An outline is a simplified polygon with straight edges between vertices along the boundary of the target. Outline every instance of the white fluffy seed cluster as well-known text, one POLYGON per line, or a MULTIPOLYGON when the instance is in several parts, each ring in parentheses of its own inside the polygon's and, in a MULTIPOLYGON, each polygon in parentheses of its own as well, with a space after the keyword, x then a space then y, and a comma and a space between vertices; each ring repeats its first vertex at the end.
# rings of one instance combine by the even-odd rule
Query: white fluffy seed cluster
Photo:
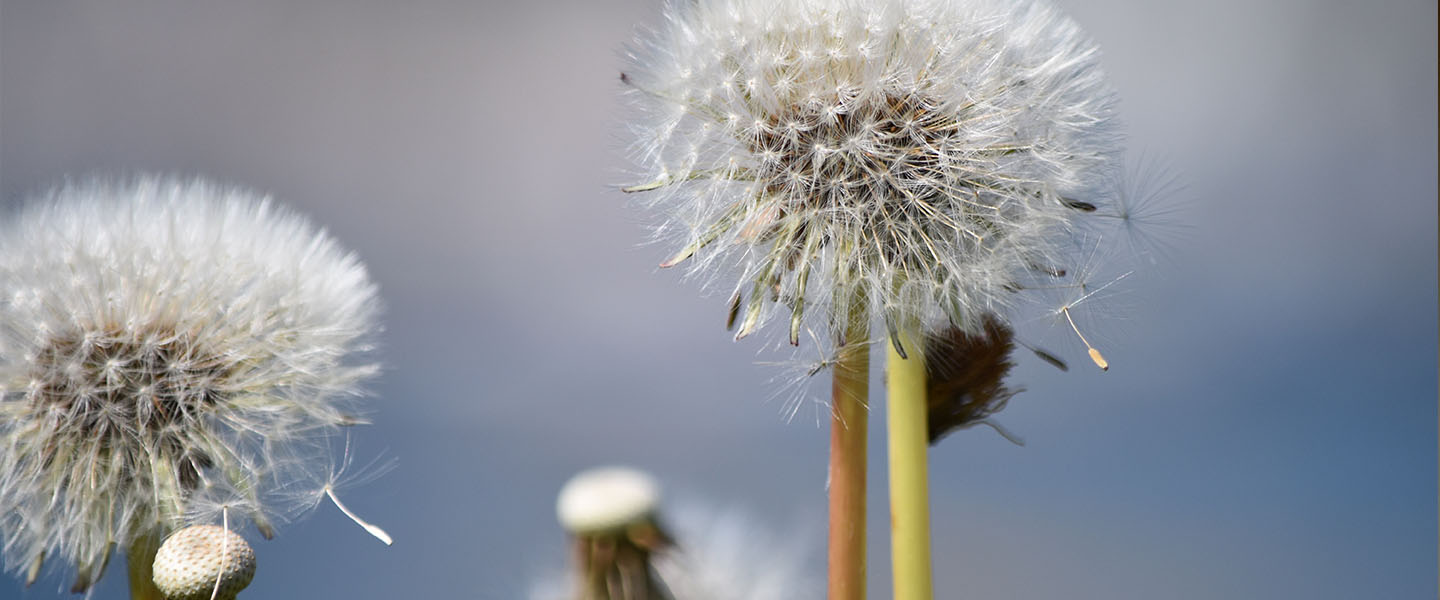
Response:
POLYGON ((166 539, 157 552, 153 564, 153 580, 157 588, 170 600, 212 600, 231 600, 252 581, 257 563, 254 552, 242 537, 222 527, 213 525, 197 525, 181 529, 166 539))
POLYGON ((300 216, 249 193, 202 182, 144 177, 121 183, 90 182, 67 185, 33 201, 0 225, 0 507, 0 527, 8 567, 18 571, 47 558, 72 562, 76 570, 75 591, 84 591, 102 575, 112 549, 201 520, 208 507, 230 509, 232 517, 249 517, 268 537, 270 524, 301 502, 294 490, 329 477, 329 436, 340 426, 358 422, 352 412, 362 382, 378 370, 367 356, 378 327, 378 293, 361 262, 300 216))
POLYGON ((953 323, 977 335, 986 315, 1003 314, 1028 277, 1062 270, 1075 254, 1077 221, 1112 201, 1119 142, 1114 115, 1115 97, 1098 65, 1098 51, 1074 23, 1043 1, 1030 0, 674 0, 668 4, 665 27, 640 39, 623 76, 637 114, 628 123, 634 137, 632 154, 645 184, 627 188, 663 217, 656 236, 681 248, 665 265, 689 261, 693 273, 709 277, 738 268, 740 275, 732 296, 732 314, 743 337, 776 312, 789 313, 791 344, 812 317, 829 327, 848 318, 852 298, 861 297, 893 323, 909 321, 932 333, 953 323))

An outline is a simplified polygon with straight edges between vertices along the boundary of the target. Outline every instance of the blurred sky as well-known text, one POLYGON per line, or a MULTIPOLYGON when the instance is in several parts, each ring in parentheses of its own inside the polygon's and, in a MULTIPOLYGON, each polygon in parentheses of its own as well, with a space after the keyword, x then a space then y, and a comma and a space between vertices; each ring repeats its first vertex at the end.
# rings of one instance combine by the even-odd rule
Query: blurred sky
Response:
MULTIPOLYGON (((724 301, 655 266, 666 250, 642 245, 644 217, 611 184, 625 183, 618 112, 620 49, 639 24, 659 21, 660 0, 611 2, 381 1, 4 0, 0 5, 0 195, 9 206, 71 175, 158 172, 205 176, 267 192, 310 215, 367 261, 388 305, 384 376, 375 385, 373 424, 355 435, 359 457, 397 457, 395 470, 345 495, 353 509, 387 528, 398 541, 387 549, 327 505, 256 546, 261 566, 248 598, 521 598, 535 579, 565 563, 564 535, 553 521, 553 494, 574 470, 619 461, 653 470, 676 495, 749 511, 761 525, 812 541, 814 574, 822 568, 826 434, 809 408, 788 423, 771 396, 776 369, 755 365, 761 342, 734 343, 723 329, 724 301)), ((963 431, 931 452, 937 588, 940 598, 1436 598, 1437 198, 1436 3, 1424 0, 1360 3, 1338 0, 1155 2, 1066 0, 1060 4, 1100 42, 1137 150, 1167 159, 1189 184, 1173 261, 1131 280, 1114 319, 1094 326, 1114 367, 1105 374, 1082 368, 1084 357, 1043 327, 1029 334, 1071 358, 1069 374, 1024 356, 1012 380, 1027 388, 999 418, 1029 443, 1015 448, 987 430, 963 431)), ((889 596, 882 410, 872 422, 871 597, 889 596)), ((0 598, 59 598, 68 580, 53 572, 27 592, 13 576, 0 579, 0 598)), ((95 597, 124 597, 124 568, 114 566, 95 597)))

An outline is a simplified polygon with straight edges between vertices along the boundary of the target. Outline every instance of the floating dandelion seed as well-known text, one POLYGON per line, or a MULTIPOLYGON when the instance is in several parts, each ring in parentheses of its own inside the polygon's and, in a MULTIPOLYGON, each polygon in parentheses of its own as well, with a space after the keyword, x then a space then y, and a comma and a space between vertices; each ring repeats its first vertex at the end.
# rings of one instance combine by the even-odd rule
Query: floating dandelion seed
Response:
POLYGON ((361 384, 378 369, 366 357, 378 328, 376 289, 359 260, 301 217, 248 193, 201 182, 145 177, 117 185, 95 182, 66 185, 33 202, 0 227, 0 506, 7 507, 0 519, 7 565, 33 582, 45 557, 75 564, 74 591, 85 592, 103 573, 113 547, 152 550, 162 536, 187 524, 205 503, 243 511, 268 538, 274 519, 292 507, 272 503, 289 485, 325 479, 327 439, 338 427, 360 422, 351 412, 361 384))

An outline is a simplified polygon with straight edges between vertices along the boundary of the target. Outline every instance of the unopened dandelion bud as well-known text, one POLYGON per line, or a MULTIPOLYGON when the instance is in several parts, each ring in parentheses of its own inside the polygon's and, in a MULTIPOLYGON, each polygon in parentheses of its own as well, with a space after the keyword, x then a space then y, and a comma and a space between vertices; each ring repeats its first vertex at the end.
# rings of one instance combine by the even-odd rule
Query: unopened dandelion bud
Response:
POLYGON ((572 478, 561 490, 557 504, 557 512, 561 523, 571 533, 575 554, 580 600, 668 600, 671 596, 655 572, 652 564, 653 555, 670 547, 673 543, 668 533, 660 527, 655 515, 660 497, 659 486, 649 475, 634 469, 622 467, 605 467, 583 472, 572 478))
POLYGON ((153 564, 153 580, 159 590, 170 600, 231 600, 252 581, 256 566, 255 554, 247 542, 237 534, 217 525, 196 525, 181 529, 166 539, 157 552, 153 564))

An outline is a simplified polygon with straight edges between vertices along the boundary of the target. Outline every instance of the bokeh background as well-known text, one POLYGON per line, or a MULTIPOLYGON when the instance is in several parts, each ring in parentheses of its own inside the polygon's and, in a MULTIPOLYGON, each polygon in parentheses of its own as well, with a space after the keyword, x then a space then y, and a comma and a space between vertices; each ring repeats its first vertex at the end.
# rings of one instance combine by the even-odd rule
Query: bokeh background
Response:
MULTIPOLYGON (((642 244, 645 219, 612 184, 624 183, 618 73, 622 47, 638 25, 659 22, 660 0, 593 1, 166 0, 4 0, 0 5, 0 195, 10 207, 68 176, 149 172, 201 175, 267 192, 310 215, 367 260, 388 304, 384 375, 375 383, 374 423, 354 435, 358 458, 396 457, 397 468, 344 494, 355 510, 388 528, 398 542, 385 548, 327 505, 257 545, 261 571, 245 598, 517 598, 565 563, 565 537, 553 521, 553 496, 570 473, 600 463, 628 463, 656 472, 676 499, 749 513, 760 529, 811 547, 810 576, 822 571, 826 433, 810 404, 787 420, 757 341, 733 342, 722 328, 724 301, 655 266, 666 250, 642 244)), ((1012 380, 1027 388, 999 418, 1029 441, 1022 449, 983 429, 956 434, 932 452, 936 585, 941 598, 1436 598, 1437 194, 1436 3, 1424 0, 1357 3, 1340 0, 1157 2, 1063 0, 1061 5, 1100 42, 1136 149, 1169 162, 1189 186, 1174 196, 1172 259, 1132 279, 1109 319, 1092 325, 1114 367, 1103 375, 1044 326, 1026 334, 1072 359, 1069 374, 1024 356, 1012 380)), ((871 596, 889 596, 882 410, 872 424, 871 596)), ((0 578, 0 598, 62 598, 67 579, 54 571, 28 591, 12 576, 0 578)), ((95 596, 124 597, 124 568, 116 566, 95 596)))

